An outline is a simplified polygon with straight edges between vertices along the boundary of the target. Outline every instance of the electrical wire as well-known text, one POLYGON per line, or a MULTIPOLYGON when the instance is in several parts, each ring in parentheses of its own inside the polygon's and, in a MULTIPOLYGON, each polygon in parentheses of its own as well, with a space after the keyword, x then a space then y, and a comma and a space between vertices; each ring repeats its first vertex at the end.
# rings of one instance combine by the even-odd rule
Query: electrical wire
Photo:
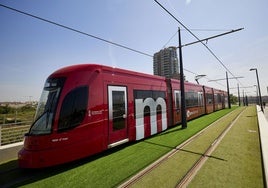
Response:
MULTIPOLYGON (((53 21, 48 20, 32 14, 16 9, 2 4, 0 4, 0 6, 4 7, 5 8, 16 12, 33 18, 43 21, 50 24, 55 25, 62 28, 73 31, 74 32, 91 37, 92 38, 117 46, 118 47, 120 47, 146 56, 152 57, 154 56, 147 53, 136 50, 132 48, 113 42, 110 41, 99 37, 73 28, 66 26, 62 24, 57 23, 53 21)), ((176 32, 169 40, 164 46, 166 46, 174 37, 178 32, 177 30, 176 32)), ((192 74, 197 75, 199 75, 198 74, 184 68, 184 70, 192 74)), ((217 83, 220 85, 225 86, 221 84, 220 84, 221 83, 215 82, 217 83)), ((189 31, 188 29, 185 30, 189 31)), ((209 78, 205 78, 208 79, 209 81, 209 78)))
MULTIPOLYGON (((190 73, 195 75, 196 76, 200 75, 196 73, 186 69, 187 68, 183 68, 183 70, 190 73)), ((217 81, 213 82, 216 83, 219 85, 222 85, 220 86, 227 87, 225 85, 217 81)), ((208 78, 210 77, 204 76, 205 79, 209 81, 210 80, 212 79, 208 78)))
POLYGON ((176 31, 176 32, 165 44, 162 48, 164 48, 162 49, 166 48, 167 44, 177 35, 178 31, 176 31))
POLYGON ((116 43, 102 38, 79 30, 66 26, 62 24, 57 23, 53 21, 48 20, 32 14, 24 12, 14 8, 6 6, 7 5, 0 4, 0 6, 1 6, 8 9, 19 13, 24 15, 29 16, 36 19, 46 22, 50 24, 57 25, 55 26, 61 27, 65 29, 70 30, 77 33, 88 36, 95 39, 111 44, 115 46, 119 47, 135 52, 146 56, 153 57, 153 56, 147 53, 137 50, 134 49, 121 44, 116 43))
MULTIPOLYGON (((228 29, 189 29, 192 31, 204 31, 208 32, 209 31, 214 31, 212 32, 217 31, 234 31, 231 29, 226 30, 228 29)), ((162 49, 166 48, 167 44, 177 35, 178 31, 176 31, 172 37, 164 44, 166 45, 163 45, 162 49)), ((185 29, 180 29, 183 31, 184 30, 185 32, 185 29)), ((197 42, 199 42, 198 40, 197 42)))
MULTIPOLYGON (((219 31, 230 31, 233 29, 201 29, 193 28, 188 30, 195 31, 206 31, 204 32, 212 31, 210 32, 219 31)), ((181 31, 184 31, 186 29, 181 29, 181 31)))
MULTIPOLYGON (((156 0, 153 1, 155 2, 164 10, 174 19, 187 31, 191 34, 194 38, 201 42, 202 45, 213 55, 216 59, 225 69, 227 71, 234 77, 235 77, 235 76, 226 66, 216 55, 203 41, 200 41, 200 40, 193 32, 180 21, 170 12, 161 4, 156 0)), ((242 83, 237 79, 237 80, 242 86, 242 83)))

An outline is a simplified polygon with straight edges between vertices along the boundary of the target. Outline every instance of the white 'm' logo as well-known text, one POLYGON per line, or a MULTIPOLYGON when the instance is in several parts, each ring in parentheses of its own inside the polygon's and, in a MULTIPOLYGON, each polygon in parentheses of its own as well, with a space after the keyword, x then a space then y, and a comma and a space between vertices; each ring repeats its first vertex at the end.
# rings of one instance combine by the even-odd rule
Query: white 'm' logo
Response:
POLYGON ((151 131, 151 135, 156 134, 157 132, 157 106, 160 105, 161 107, 162 130, 168 129, 167 128, 167 122, 166 107, 166 103, 164 99, 160 97, 158 97, 156 101, 152 98, 146 98, 145 100, 141 99, 135 99, 135 103, 136 125, 136 140, 140 140, 140 139, 144 138, 144 109, 147 105, 149 107, 150 111, 150 119, 151 131))

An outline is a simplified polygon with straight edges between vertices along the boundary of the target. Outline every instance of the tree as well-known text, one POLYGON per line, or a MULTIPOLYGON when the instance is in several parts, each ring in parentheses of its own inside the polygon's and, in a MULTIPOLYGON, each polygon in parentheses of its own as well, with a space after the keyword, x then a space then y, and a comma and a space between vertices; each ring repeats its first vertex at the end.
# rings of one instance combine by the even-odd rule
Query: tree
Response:
POLYGON ((13 112, 13 109, 10 107, 9 106, 7 103, 5 106, 0 106, 0 114, 8 114, 13 112))
POLYGON ((238 100, 238 98, 232 94, 230 94, 230 100, 231 104, 237 104, 238 100))

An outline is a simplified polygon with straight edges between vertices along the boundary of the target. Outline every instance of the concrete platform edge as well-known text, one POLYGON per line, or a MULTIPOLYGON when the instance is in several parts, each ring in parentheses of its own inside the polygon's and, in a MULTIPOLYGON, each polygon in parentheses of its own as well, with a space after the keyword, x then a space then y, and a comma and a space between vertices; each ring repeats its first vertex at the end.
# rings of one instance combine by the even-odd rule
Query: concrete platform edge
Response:
POLYGON ((267 119, 266 119, 264 114, 261 110, 260 106, 257 106, 257 112, 260 136, 261 147, 262 153, 263 165, 265 180, 265 184, 267 187, 268 183, 268 123, 267 119))

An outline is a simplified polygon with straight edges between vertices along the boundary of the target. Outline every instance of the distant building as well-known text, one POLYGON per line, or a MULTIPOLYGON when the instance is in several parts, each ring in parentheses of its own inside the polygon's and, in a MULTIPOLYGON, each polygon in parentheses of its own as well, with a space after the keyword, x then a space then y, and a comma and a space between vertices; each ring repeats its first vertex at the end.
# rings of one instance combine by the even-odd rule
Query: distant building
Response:
POLYGON ((172 78, 179 79, 178 59, 177 54, 176 47, 170 47, 163 49, 158 52, 154 54, 153 61, 154 61, 153 63, 154 75, 157 75, 162 76, 168 78, 172 78))

